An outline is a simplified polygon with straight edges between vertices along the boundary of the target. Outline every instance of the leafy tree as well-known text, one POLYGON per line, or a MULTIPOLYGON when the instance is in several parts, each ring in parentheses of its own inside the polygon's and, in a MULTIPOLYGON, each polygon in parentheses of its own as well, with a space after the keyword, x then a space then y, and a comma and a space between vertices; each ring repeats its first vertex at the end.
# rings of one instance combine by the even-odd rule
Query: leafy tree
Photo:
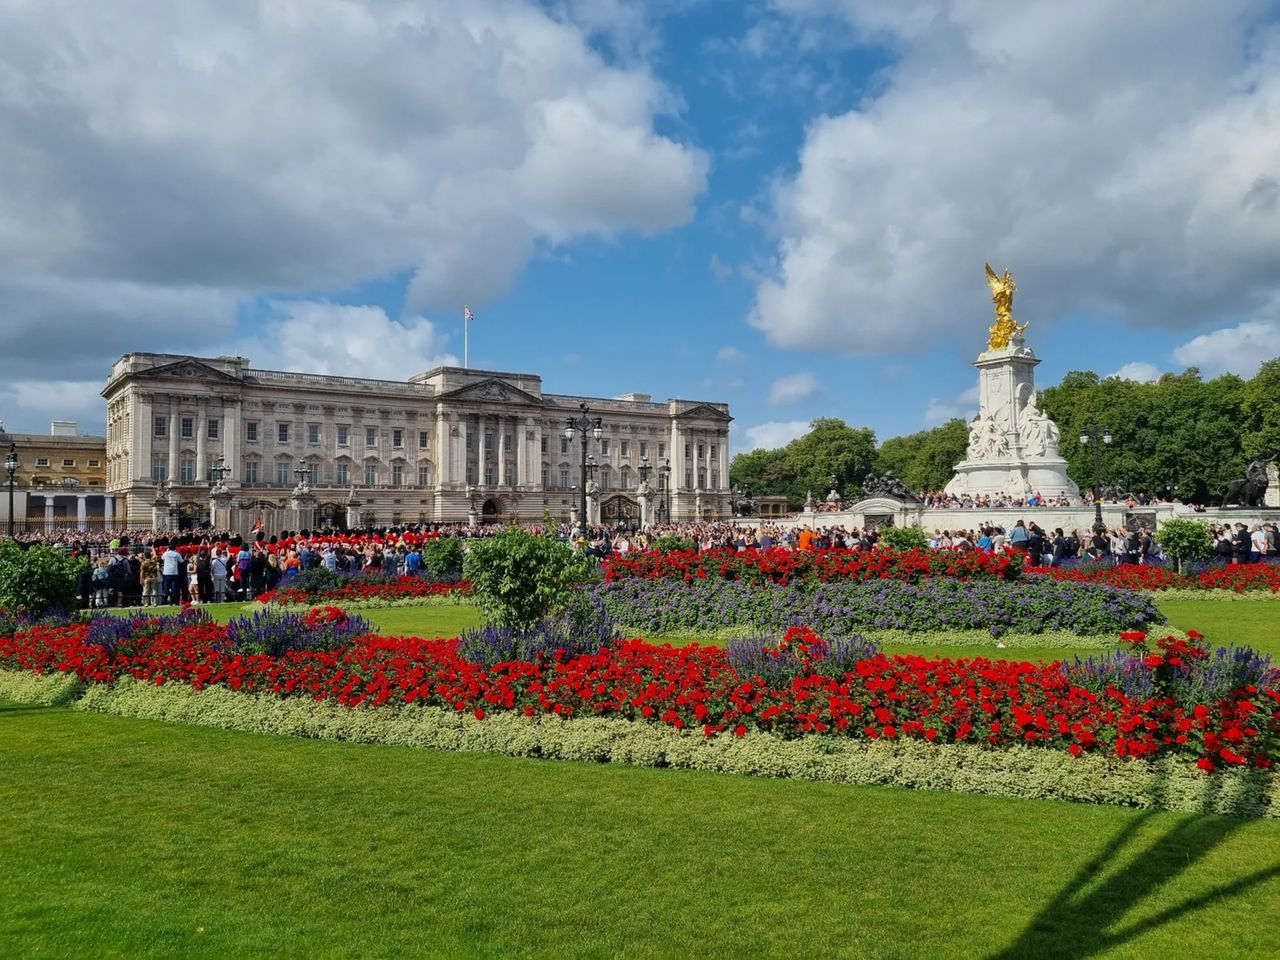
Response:
POLYGON ((903 527, 888 526, 879 528, 878 532, 880 542, 900 550, 907 550, 927 547, 928 541, 922 529, 917 525, 903 527))
POLYGON ((1244 436, 1242 442, 1245 458, 1268 457, 1280 453, 1280 358, 1265 361, 1257 374, 1245 384, 1241 407, 1242 407, 1244 436))
POLYGON ((1206 559, 1212 555, 1213 547, 1213 539, 1207 523, 1193 518, 1176 517, 1168 519, 1159 527, 1158 539, 1166 555, 1172 558, 1180 571, 1187 560, 1206 559))
POLYGON ((904 481, 908 488, 917 491, 941 490, 952 479, 955 465, 963 460, 968 443, 968 427, 962 419, 956 418, 938 427, 906 436, 887 439, 881 445, 877 455, 876 472, 882 474, 892 472, 904 481))
POLYGON ((572 603, 576 585, 589 578, 590 572, 587 560, 574 554, 559 541, 549 536, 541 536, 513 527, 494 537, 475 540, 465 558, 463 568, 465 577, 472 582, 477 603, 489 621, 499 626, 521 631, 531 631, 545 617, 565 612, 572 603))
POLYGON ((730 482, 732 486, 751 490, 754 495, 775 495, 788 493, 795 480, 795 474, 787 460, 783 448, 769 450, 759 449, 735 455, 730 466, 730 482))
POLYGON ((428 540, 422 552, 423 567, 435 581, 449 581, 457 578, 461 573, 464 562, 464 554, 460 538, 451 536, 443 536, 428 540))
POLYGON ((2 541, 0 545, 0 609, 39 616, 55 610, 72 611, 78 607, 79 591, 79 578, 87 563, 84 558, 70 556, 62 551, 43 546, 35 546, 24 549, 13 541, 2 541))
POLYGON ((868 428, 854 428, 837 418, 818 418, 811 422, 809 432, 780 449, 754 451, 737 455, 731 464, 730 479, 732 484, 749 488, 756 495, 786 494, 792 507, 799 506, 810 492, 819 497, 826 493, 833 476, 841 490, 847 493, 859 487, 875 465, 875 434, 868 428))

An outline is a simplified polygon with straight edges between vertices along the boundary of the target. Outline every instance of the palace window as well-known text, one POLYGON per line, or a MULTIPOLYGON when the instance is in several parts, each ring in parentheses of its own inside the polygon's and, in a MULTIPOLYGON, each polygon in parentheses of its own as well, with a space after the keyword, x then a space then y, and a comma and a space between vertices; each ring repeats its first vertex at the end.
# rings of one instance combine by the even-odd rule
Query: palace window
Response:
POLYGON ((697 446, 697 460, 700 462, 704 460, 705 456, 705 445, 700 442, 697 446))
POLYGON ((639 441, 639 454, 641 458, 647 456, 647 441, 639 441))
POLYGON ((339 463, 335 465, 336 481, 336 485, 341 486, 347 486, 349 483, 349 465, 346 463, 339 463))
POLYGON ((706 489, 706 470, 702 468, 698 468, 698 487, 701 489, 706 489))
POLYGON ((179 465, 179 482, 183 484, 191 484, 195 482, 195 463, 194 459, 188 458, 181 458, 179 465))
POLYGON ((429 447, 430 435, 429 431, 419 431, 418 436, 418 443, 419 449, 426 449, 429 447))
POLYGON ((514 434, 506 433, 508 434, 504 434, 503 443, 503 450, 510 453, 514 448, 514 434))
POLYGON ((394 465, 392 468, 392 485, 398 488, 403 486, 404 482, 404 473, 402 465, 394 465))
POLYGON ((713 470, 711 474, 711 489, 720 489, 720 477, 719 472, 713 470))
POLYGON ((372 427, 366 427, 365 434, 365 447, 372 447, 376 446, 377 442, 376 428, 372 427))
POLYGON ((657 455, 660 459, 666 457, 666 444, 663 442, 659 442, 657 455))
POLYGON ((217 418, 212 418, 207 421, 207 438, 213 440, 219 439, 220 427, 220 420, 217 418))
POLYGON ((474 464, 468 464, 466 471, 466 483, 469 485, 474 485, 476 481, 476 469, 474 464))
POLYGON ((259 423, 254 421, 248 421, 246 424, 246 437, 247 441, 254 442, 258 441, 259 437, 259 423))
POLYGON ((65 459, 65 457, 62 461, 62 466, 65 468, 70 467, 74 467, 76 462, 74 459, 65 459))
POLYGON ((600 450, 602 456, 609 456, 610 448, 610 441, 607 437, 600 440, 600 450))
POLYGON ((691 469, 687 469, 685 475, 685 489, 693 489, 693 475, 691 469))
POLYGON ((288 443, 290 438, 290 425, 287 423, 280 423, 278 426, 278 443, 288 443))
POLYGON ((95 468, 100 466, 100 461, 96 459, 90 459, 88 462, 88 467, 95 468))
POLYGON ((494 486, 494 471, 492 466, 486 465, 484 472, 485 481, 484 482, 486 486, 494 486))
POLYGON ((710 458, 715 461, 718 457, 718 444, 710 444, 710 458))
POLYGON ((250 484, 257 484, 260 480, 260 465, 258 461, 254 460, 247 460, 244 464, 245 483, 250 484))
POLYGON ((367 464, 365 467, 365 486, 374 486, 377 482, 377 467, 373 464, 367 464))
POLYGON ((156 482, 164 481, 168 479, 168 459, 164 456, 153 457, 152 466, 152 480, 156 482))
POLYGON ((685 449, 685 460, 692 460, 692 444, 686 442, 685 449))
POLYGON ((180 436, 184 439, 191 439, 194 435, 194 419, 190 417, 182 417, 180 420, 180 436))
POLYGON ((491 451, 493 447, 494 434, 487 430, 484 434, 484 450, 487 452, 491 451))
POLYGON ((565 489, 569 488, 569 470, 565 469, 560 469, 560 488, 565 489))
POLYGON ((392 442, 394 448, 403 448, 403 429, 393 429, 392 434, 392 442))
POLYGON ((626 458, 629 456, 629 441, 625 440, 620 440, 620 453, 621 457, 626 458))
POLYGON ((157 438, 163 438, 167 436, 167 418, 163 416, 155 416, 153 424, 153 435, 157 438))
POLYGON ((431 471, 429 466, 419 466, 418 471, 418 485, 422 487, 427 487, 431 485, 431 471))
POLYGON ((548 451, 548 439, 546 436, 542 436, 540 441, 540 445, 541 453, 546 454, 548 451))
POLYGON ((473 434, 467 430, 465 438, 465 448, 468 452, 473 449, 473 434))
POLYGON ((291 465, 289 461, 278 461, 276 464, 276 484, 286 485, 290 484, 291 478, 291 465))
POLYGON ((349 426, 345 425, 339 425, 337 428, 337 444, 340 446, 347 446, 349 442, 349 426))
POLYGON ((320 426, 317 424, 308 424, 308 444, 318 444, 320 441, 320 426))
POLYGON ((562 455, 569 453, 569 446, 570 440, 564 437, 561 437, 560 444, 560 451, 562 455))
POLYGON ((36 465, 39 467, 48 467, 50 464, 49 458, 45 457, 40 457, 36 459, 36 465))
POLYGON ((541 473, 541 484, 544 489, 548 487, 548 482, 549 470, 544 467, 541 473))
POLYGON ((620 472, 620 489, 627 490, 631 488, 630 468, 624 466, 620 472))

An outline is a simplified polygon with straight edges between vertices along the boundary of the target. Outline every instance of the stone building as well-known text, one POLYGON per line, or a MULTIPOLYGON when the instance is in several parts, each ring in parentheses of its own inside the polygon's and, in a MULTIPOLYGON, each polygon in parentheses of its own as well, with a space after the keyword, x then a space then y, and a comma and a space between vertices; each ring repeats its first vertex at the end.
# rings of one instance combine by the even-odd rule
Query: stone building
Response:
MULTIPOLYGON (((57 420, 52 422, 48 434, 7 432, 0 422, 0 457, 13 445, 19 465, 14 477, 14 519, 25 529, 101 526, 106 519, 113 519, 113 500, 106 492, 106 442, 105 437, 79 434, 77 421, 57 420)), ((8 521, 7 475, 0 474, 5 486, 0 502, 0 517, 8 521)))
POLYGON ((261 518, 268 529, 290 528, 304 515, 316 525, 344 526, 352 514, 362 526, 439 521, 539 520, 547 512, 560 521, 577 514, 582 441, 563 437, 566 417, 579 414, 582 401, 602 420, 603 436, 589 441, 589 454, 599 465, 591 511, 607 523, 639 519, 640 466, 648 458, 654 516, 719 518, 730 514, 727 404, 673 399, 655 404, 646 393, 599 399, 544 393, 539 375, 442 367, 399 381, 252 369, 245 358, 132 353, 115 362, 103 394, 107 404, 107 488, 117 495, 131 527, 151 526, 158 500, 182 527, 212 519, 210 483, 215 462, 225 461, 230 527, 246 527, 261 518), (289 500, 300 479, 305 479, 310 512, 300 515, 289 500))

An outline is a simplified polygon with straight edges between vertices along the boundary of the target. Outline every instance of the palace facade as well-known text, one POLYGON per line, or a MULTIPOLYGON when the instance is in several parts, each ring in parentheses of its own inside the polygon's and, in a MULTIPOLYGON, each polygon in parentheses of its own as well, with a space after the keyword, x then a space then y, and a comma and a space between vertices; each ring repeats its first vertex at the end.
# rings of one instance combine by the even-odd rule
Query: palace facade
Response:
POLYGON ((150 527, 158 498, 184 527, 211 519, 210 488, 215 463, 224 462, 235 527, 262 517, 268 529, 288 527, 289 496, 306 470, 316 525, 344 526, 349 502, 358 504, 362 525, 463 521, 569 519, 578 506, 582 439, 564 437, 565 421, 587 403, 590 416, 602 419, 602 437, 589 440, 588 452, 597 464, 598 513, 605 523, 633 521, 639 517, 638 489, 642 463, 653 469, 648 483, 657 490, 655 518, 708 519, 730 516, 728 404, 674 399, 658 403, 640 392, 607 399, 544 393, 539 375, 442 367, 399 381, 253 369, 246 358, 132 353, 115 362, 103 394, 107 404, 106 483, 131 528, 150 527))

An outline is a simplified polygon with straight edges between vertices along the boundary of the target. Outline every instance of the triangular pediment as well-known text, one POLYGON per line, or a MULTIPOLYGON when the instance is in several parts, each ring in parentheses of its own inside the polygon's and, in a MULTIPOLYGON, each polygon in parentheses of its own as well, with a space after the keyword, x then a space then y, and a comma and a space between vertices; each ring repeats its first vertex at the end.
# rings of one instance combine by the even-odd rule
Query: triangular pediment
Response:
POLYGON ((441 400, 461 400, 481 402, 542 406, 543 402, 538 398, 500 379, 492 377, 482 381, 461 387, 440 396, 441 400))
POLYGON ((235 378, 195 358, 189 358, 158 366, 145 371, 147 377, 187 380, 215 380, 221 382, 238 382, 235 378))
POLYGON ((699 404, 677 414, 677 418, 692 418, 710 419, 725 422, 731 421, 732 417, 723 411, 708 404, 699 404))

